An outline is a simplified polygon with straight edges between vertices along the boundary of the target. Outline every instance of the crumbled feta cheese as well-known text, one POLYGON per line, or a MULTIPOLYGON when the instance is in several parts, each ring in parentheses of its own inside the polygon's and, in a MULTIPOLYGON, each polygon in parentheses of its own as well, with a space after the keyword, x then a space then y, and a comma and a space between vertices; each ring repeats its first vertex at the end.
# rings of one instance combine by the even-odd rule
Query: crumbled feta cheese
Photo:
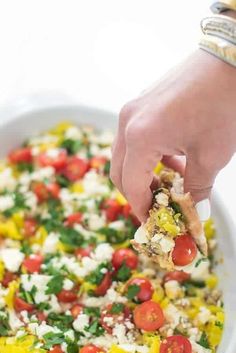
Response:
POLYGON ((141 225, 136 231, 134 235, 134 239, 137 243, 142 244, 147 243, 148 241, 148 236, 147 231, 144 225, 141 225))
POLYGON ((211 313, 209 309, 205 307, 200 307, 200 312, 197 314, 196 318, 196 322, 204 325, 209 321, 211 317, 211 313))
POLYGON ((60 154, 62 151, 62 149, 56 148, 50 148, 52 149, 48 149, 46 152, 46 155, 50 158, 57 158, 60 154))
POLYGON ((105 146, 107 145, 111 145, 114 139, 114 135, 111 131, 107 130, 103 131, 102 130, 101 134, 97 135, 96 138, 96 142, 101 145, 105 146))
POLYGON ((87 327, 89 324, 89 316, 85 314, 82 314, 78 315, 76 319, 73 322, 73 327, 75 330, 75 331, 79 332, 83 332, 86 326, 87 327))
POLYGON ((164 206, 168 206, 168 202, 169 200, 168 195, 164 194, 166 193, 161 192, 159 193, 155 196, 155 198, 156 202, 160 205, 164 206))
POLYGON ((48 301, 50 295, 46 294, 47 286, 48 283, 52 277, 47 275, 35 274, 31 274, 30 279, 28 275, 21 275, 21 283, 23 287, 23 289, 27 291, 31 291, 33 287, 34 286, 35 286, 37 290, 34 297, 36 304, 37 304, 48 301))
POLYGON ((30 211, 30 212, 35 213, 37 208, 37 204, 38 200, 36 196, 32 191, 27 191, 29 192, 24 193, 25 201, 25 205, 29 207, 30 211))
POLYGON ((9 317, 9 325, 12 331, 14 332, 21 327, 25 325, 24 324, 17 316, 14 310, 10 310, 8 311, 9 317))
POLYGON ((88 225, 89 229, 94 230, 94 231, 99 229, 105 226, 106 223, 105 219, 106 218, 102 216, 97 214, 90 214, 88 215, 84 214, 84 217, 88 219, 88 225))
POLYGON ((83 179, 82 183, 84 190, 84 194, 88 195, 86 196, 97 195, 101 195, 108 194, 109 192, 109 187, 102 176, 98 175, 95 170, 90 170, 92 171, 87 172, 83 179))
POLYGON ((114 229, 118 231, 120 231, 124 230, 125 224, 123 220, 116 220, 118 221, 114 221, 108 224, 110 225, 107 227, 114 229))
POLYGON ((114 326, 112 334, 118 339, 118 343, 120 344, 125 343, 127 343, 126 332, 126 327, 122 324, 118 323, 114 326))
POLYGON ((53 327, 49 325, 48 325, 44 322, 40 323, 42 324, 34 323, 30 323, 28 326, 29 330, 34 334, 38 336, 39 339, 42 339, 44 335, 50 332, 55 333, 60 333, 60 331, 57 327, 53 327))
POLYGON ((81 138, 81 132, 77 127, 71 126, 73 127, 69 127, 65 132, 65 137, 68 139, 77 140, 81 138))
POLYGON ((6 189, 10 191, 12 191, 14 188, 16 184, 16 179, 13 177, 11 168, 5 168, 4 170, 0 172, 0 189, 1 191, 6 189))
POLYGON ((3 262, 5 267, 8 271, 15 272, 17 272, 23 261, 25 256, 19 249, 13 248, 5 248, 0 250, 0 260, 1 258, 3 262))
POLYGON ((50 297, 50 298, 49 302, 48 300, 49 308, 47 311, 48 312, 61 313, 62 311, 62 309, 60 305, 56 296, 57 295, 52 294, 50 297))
POLYGON ((102 243, 104 244, 99 244, 96 248, 94 254, 94 258, 99 261, 110 261, 112 258, 113 252, 114 254, 114 249, 112 247, 109 243, 102 243))
POLYGON ((4 297, 7 295, 8 291, 8 289, 3 287, 0 283, 0 309, 2 309, 6 305, 4 297))
POLYGON ((57 233, 52 232, 50 233, 49 233, 44 242, 42 250, 43 250, 43 253, 55 253, 57 251, 57 247, 59 239, 59 234, 57 233))
POLYGON ((171 280, 167 282, 166 281, 165 286, 164 284, 166 294, 169 299, 175 299, 179 298, 183 295, 183 291, 179 283, 175 280, 171 280))
POLYGON ((8 195, 4 196, 0 196, 0 212, 3 212, 7 210, 8 209, 12 208, 14 205, 14 201, 12 196, 8 195))
POLYGON ((100 157, 103 157, 109 160, 111 159, 112 154, 110 146, 108 147, 102 148, 98 151, 97 155, 100 157))
POLYGON ((74 341, 75 337, 74 331, 71 329, 69 330, 65 332, 64 331, 64 336, 69 339, 69 340, 74 341))
POLYGON ((181 320, 181 318, 187 316, 175 306, 173 304, 169 304, 164 310, 164 314, 167 322, 170 324, 172 329, 176 328, 179 324, 181 320))
POLYGON ((154 243, 158 243, 161 248, 163 252, 164 253, 168 253, 174 248, 175 244, 174 240, 171 238, 161 233, 157 233, 159 234, 155 234, 151 239, 151 242, 154 243))
POLYGON ((46 178, 48 178, 49 179, 53 177, 55 173, 55 169, 53 167, 49 166, 48 167, 40 168, 40 169, 36 171, 31 174, 31 180, 34 181, 42 181, 46 178))
POLYGON ((72 282, 70 279, 66 278, 63 283, 63 289, 67 290, 71 290, 74 286, 73 280, 72 282))
POLYGON ((206 279, 209 275, 209 269, 210 263, 208 259, 203 257, 203 256, 198 250, 197 255, 193 261, 189 265, 183 266, 176 266, 176 269, 181 271, 181 270, 192 275, 190 276, 195 280, 202 280, 206 279))
POLYGON ((192 340, 190 340, 192 347, 192 353, 211 353, 212 351, 213 350, 209 349, 203 347, 192 340))

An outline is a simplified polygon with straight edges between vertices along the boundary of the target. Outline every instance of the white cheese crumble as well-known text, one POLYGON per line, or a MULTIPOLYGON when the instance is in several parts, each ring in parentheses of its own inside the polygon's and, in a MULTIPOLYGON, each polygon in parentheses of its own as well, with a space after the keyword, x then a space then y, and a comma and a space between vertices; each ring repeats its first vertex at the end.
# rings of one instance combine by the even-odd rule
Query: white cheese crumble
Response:
POLYGON ((33 287, 34 286, 35 286, 37 290, 34 297, 36 304, 37 304, 48 301, 50 295, 46 294, 47 286, 48 283, 52 277, 47 275, 36 274, 32 274, 29 279, 29 277, 30 276, 22 274, 24 275, 21 275, 21 283, 25 291, 31 291, 33 287))
POLYGON ((85 314, 80 314, 80 316, 79 314, 75 320, 74 320, 72 325, 75 330, 75 331, 79 332, 83 332, 86 326, 87 327, 89 324, 89 316, 85 314))
POLYGON ((161 192, 159 193, 155 196, 156 202, 160 205, 164 206, 168 206, 168 202, 169 200, 168 195, 164 194, 166 193, 161 192))
POLYGON ((42 324, 34 323, 30 323, 28 326, 29 330, 34 334, 38 336, 39 339, 42 339, 44 335, 50 332, 55 333, 60 333, 60 331, 57 327, 53 327, 49 325, 48 325, 44 322, 40 323, 42 324))
POLYGON ((142 244, 144 244, 148 242, 148 234, 146 229, 144 225, 141 225, 136 231, 134 235, 134 239, 137 243, 142 244))
POLYGON ((105 226, 106 223, 105 218, 104 216, 96 214, 88 214, 90 215, 84 214, 84 218, 87 218, 88 220, 88 225, 89 229, 94 230, 94 231, 99 229, 105 226))
POLYGON ((161 248, 163 252, 164 253, 168 253, 174 248, 175 244, 174 240, 168 237, 161 233, 160 234, 156 234, 151 238, 151 242, 156 243, 158 243, 161 248))
POLYGON ((63 150, 58 148, 51 148, 50 150, 49 148, 46 152, 46 155, 50 158, 57 158, 63 150))
POLYGON ((94 258, 99 261, 101 262, 106 261, 110 261, 112 258, 113 252, 114 254, 114 249, 112 247, 109 243, 102 243, 104 244, 99 244, 96 248, 94 254, 94 258))
POLYGON ((9 271, 13 272, 17 272, 19 269, 23 261, 25 256, 19 249, 13 248, 7 248, 0 250, 0 260, 1 258, 3 262, 6 269, 9 271))
POLYGON ((42 250, 43 250, 43 253, 55 253, 57 251, 57 247, 59 239, 59 234, 57 233, 52 232, 50 233, 49 233, 44 242, 42 250))
POLYGON ((209 321, 211 317, 211 313, 209 309, 205 307, 201 307, 199 308, 200 312, 197 314, 196 319, 195 318, 197 324, 199 323, 204 325, 209 321))
POLYGON ((110 223, 109 223, 108 227, 114 229, 118 231, 120 231, 124 230, 125 224, 123 220, 116 220, 118 221, 114 221, 110 223))
POLYGON ((166 281, 165 286, 164 284, 166 294, 169 299, 174 299, 181 298, 183 294, 183 291, 179 283, 175 280, 171 280, 167 282, 166 281))
POLYGON ((189 265, 183 266, 176 266, 176 269, 181 271, 181 270, 187 273, 191 274, 192 279, 197 280, 202 280, 206 279, 209 275, 209 269, 210 263, 208 259, 206 258, 205 258, 198 250, 197 255, 193 261, 189 265))
POLYGON ((9 317, 9 323, 11 330, 15 332, 18 329, 23 326, 24 326, 24 324, 17 316, 14 310, 10 310, 8 311, 9 317))
POLYGON ((65 133, 65 137, 68 139, 76 140, 81 138, 81 131, 76 127, 72 126, 68 128, 65 133))
POLYGON ((143 353, 148 353, 149 351, 149 347, 145 345, 129 344, 120 344, 119 347, 124 350, 131 353, 136 353, 134 352, 143 353))
POLYGON ((166 320, 170 325, 172 329, 175 329, 179 324, 182 317, 186 317, 186 315, 175 306, 173 304, 169 304, 164 310, 164 313, 166 320))
POLYGON ((14 201, 12 196, 8 195, 4 196, 0 196, 0 212, 3 212, 7 210, 8 209, 12 208, 14 205, 14 201))
POLYGON ((66 278, 63 282, 63 289, 67 290, 71 290, 74 286, 73 280, 72 282, 70 279, 66 278))
POLYGON ((0 190, 2 190, 6 189, 10 191, 12 191, 14 188, 16 184, 16 181, 12 174, 12 172, 11 168, 5 168, 4 170, 0 172, 0 190))

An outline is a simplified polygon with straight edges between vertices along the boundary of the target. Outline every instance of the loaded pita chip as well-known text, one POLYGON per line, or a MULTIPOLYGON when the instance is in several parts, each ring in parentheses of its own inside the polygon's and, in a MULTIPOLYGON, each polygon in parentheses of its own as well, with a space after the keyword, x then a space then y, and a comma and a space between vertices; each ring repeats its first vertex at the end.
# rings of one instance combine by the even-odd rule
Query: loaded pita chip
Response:
POLYGON ((176 172, 165 168, 160 174, 160 187, 154 193, 154 200, 153 205, 149 212, 149 217, 144 225, 143 223, 135 234, 132 244, 137 251, 145 254, 160 265, 160 267, 169 271, 175 269, 182 270, 189 266, 206 258, 208 252, 207 243, 202 224, 199 219, 193 200, 190 193, 183 193, 183 178, 176 172))

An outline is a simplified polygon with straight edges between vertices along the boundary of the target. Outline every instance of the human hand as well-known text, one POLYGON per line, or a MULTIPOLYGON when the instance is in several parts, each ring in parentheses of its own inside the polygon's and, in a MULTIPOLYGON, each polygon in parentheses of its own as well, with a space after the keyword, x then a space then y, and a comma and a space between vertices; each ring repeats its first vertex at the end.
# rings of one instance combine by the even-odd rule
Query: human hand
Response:
POLYGON ((184 190, 191 193, 193 198, 196 203, 209 197, 216 175, 229 161, 236 149, 236 69, 207 53, 199 49, 184 62, 169 73, 151 89, 144 92, 141 96, 125 105, 121 111, 120 115, 118 131, 113 147, 113 153, 111 167, 111 178, 114 183, 129 201, 134 212, 142 222, 146 219, 152 200, 151 186, 154 181, 153 169, 161 159, 166 165, 182 171, 185 181, 184 190), (181 164, 174 156, 186 156, 186 167, 181 164))

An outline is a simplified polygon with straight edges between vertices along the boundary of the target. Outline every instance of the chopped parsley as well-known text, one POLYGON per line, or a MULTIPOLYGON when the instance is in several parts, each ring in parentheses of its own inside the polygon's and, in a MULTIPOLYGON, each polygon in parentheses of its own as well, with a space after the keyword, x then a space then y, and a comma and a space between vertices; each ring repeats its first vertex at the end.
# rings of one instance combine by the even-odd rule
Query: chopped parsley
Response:
POLYGON ((125 282, 126 281, 130 278, 131 274, 131 270, 124 262, 121 267, 118 270, 116 274, 117 281, 118 280, 122 282, 125 282))
POLYGON ((203 262, 209 261, 207 260, 209 259, 204 257, 199 259, 198 260, 195 265, 196 268, 203 262))
POLYGON ((59 345, 65 341, 64 334, 62 333, 57 333, 49 332, 43 336, 43 338, 45 342, 42 348, 50 350, 54 345, 59 345))
POLYGON ((57 294, 61 291, 63 287, 63 283, 64 279, 63 276, 59 275, 56 275, 48 282, 47 287, 46 294, 57 294))
POLYGON ((119 313, 123 312, 124 308, 124 304, 120 303, 114 303, 111 308, 109 312, 112 314, 119 314, 119 313))
POLYGON ((8 319, 8 314, 7 314, 4 312, 0 312, 0 336, 6 336, 8 335, 10 330, 10 326, 8 322, 9 318, 8 319))
POLYGON ((52 312, 48 314, 47 320, 49 324, 49 325, 58 327, 60 330, 64 331, 69 329, 70 327, 71 329, 71 325, 74 319, 73 318, 71 315, 59 314, 57 314, 52 312))
POLYGON ((99 319, 95 319, 90 326, 88 326, 85 330, 90 333, 94 336, 98 337, 102 335, 104 332, 105 331, 101 325, 100 326, 99 319))
POLYGON ((62 243, 67 245, 71 247, 72 248, 80 247, 83 243, 83 237, 81 233, 72 228, 61 227, 60 232, 60 240, 62 243))
POLYGON ((87 276, 86 277, 86 281, 87 281, 93 284, 97 285, 101 283, 104 277, 105 273, 104 274, 103 269, 105 269, 107 270, 109 266, 108 267, 108 263, 101 263, 96 269, 87 276))
POLYGON ((224 328, 224 324, 222 322, 218 321, 216 321, 215 324, 215 326, 220 327, 218 328, 223 329, 224 328))
POLYGON ((203 347, 207 349, 210 349, 210 344, 209 346, 208 338, 205 332, 202 332, 202 334, 199 341, 197 343, 203 347))
POLYGON ((15 213, 19 211, 21 211, 25 209, 29 209, 29 208, 25 203, 25 199, 24 195, 17 191, 16 191, 13 193, 8 195, 11 195, 14 201, 14 206, 11 208, 10 208, 3 212, 4 216, 9 217, 10 217, 15 213))
POLYGON ((100 315, 100 308, 94 307, 84 307, 83 310, 84 314, 88 315, 89 316, 98 317, 99 319, 100 315))
POLYGON ((134 284, 129 286, 128 287, 127 293, 126 295, 129 300, 133 300, 140 291, 140 287, 138 285, 134 284))
POLYGON ((72 155, 77 153, 83 146, 83 144, 81 140, 65 139, 62 143, 60 147, 66 149, 68 153, 68 154, 72 155))

